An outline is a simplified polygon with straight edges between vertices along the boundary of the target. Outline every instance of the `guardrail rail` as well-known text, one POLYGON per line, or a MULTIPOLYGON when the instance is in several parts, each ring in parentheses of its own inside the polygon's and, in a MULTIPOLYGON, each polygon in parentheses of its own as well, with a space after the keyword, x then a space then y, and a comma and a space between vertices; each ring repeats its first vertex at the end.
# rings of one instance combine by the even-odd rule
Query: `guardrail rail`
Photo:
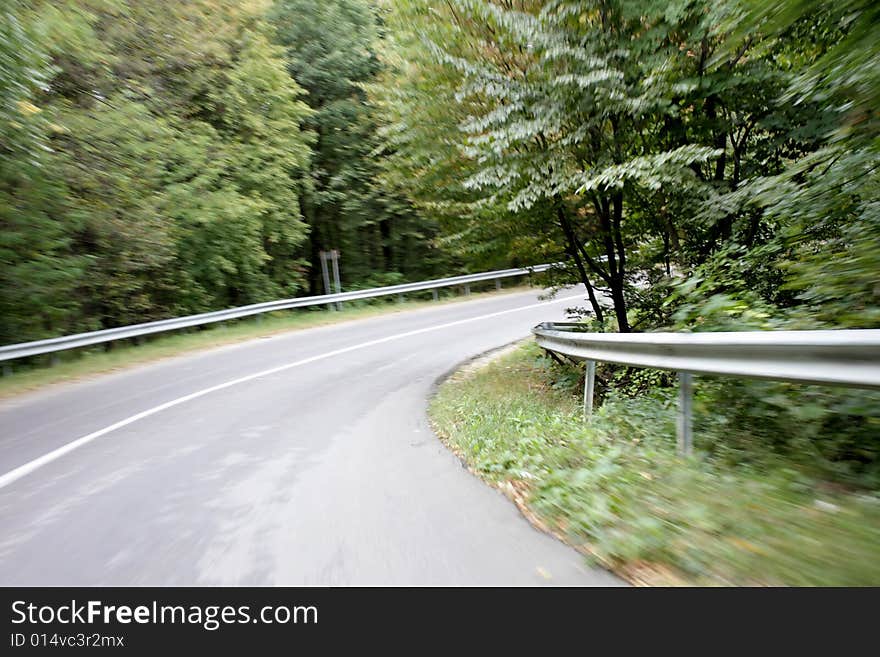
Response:
POLYGON ((495 280, 498 288, 502 279, 544 272, 551 268, 553 264, 542 264, 529 267, 500 270, 355 291, 278 300, 211 312, 71 335, 23 343, 0 346, 0 362, 88 346, 117 340, 141 337, 146 335, 241 318, 275 311, 360 300, 458 286, 464 286, 467 294, 471 283, 495 280))
POLYGON ((693 378, 695 374, 723 375, 803 383, 853 387, 865 389, 880 389, 880 329, 830 330, 617 334, 588 332, 584 324, 545 322, 532 329, 537 343, 546 350, 586 362, 584 401, 584 413, 587 418, 592 414, 596 361, 676 371, 680 381, 677 430, 679 451, 688 455, 692 450, 692 402, 693 378))

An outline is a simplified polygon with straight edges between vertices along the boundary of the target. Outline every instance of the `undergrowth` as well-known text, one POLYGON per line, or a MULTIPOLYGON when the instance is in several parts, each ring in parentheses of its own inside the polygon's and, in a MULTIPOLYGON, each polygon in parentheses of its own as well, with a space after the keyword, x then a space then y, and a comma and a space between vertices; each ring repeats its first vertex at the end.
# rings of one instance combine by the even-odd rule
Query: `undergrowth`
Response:
POLYGON ((805 412, 782 404, 791 391, 720 381, 698 382, 695 404, 695 456, 686 458, 676 455, 675 423, 677 393, 673 377, 657 374, 632 374, 617 368, 600 369, 602 400, 591 420, 585 423, 579 401, 580 373, 574 367, 560 367, 531 344, 471 375, 454 377, 442 386, 431 405, 431 416, 440 434, 476 472, 495 484, 512 484, 526 492, 526 505, 543 523, 590 558, 635 582, 655 584, 758 585, 880 585, 880 504, 872 446, 859 447, 857 437, 876 425, 873 397, 854 395, 835 397, 840 408, 819 397, 823 411, 805 412), (809 440, 841 423, 839 412, 853 414, 858 410, 869 412, 863 424, 823 440, 809 440), (748 402, 773 389, 783 398, 767 397, 757 406, 748 402))

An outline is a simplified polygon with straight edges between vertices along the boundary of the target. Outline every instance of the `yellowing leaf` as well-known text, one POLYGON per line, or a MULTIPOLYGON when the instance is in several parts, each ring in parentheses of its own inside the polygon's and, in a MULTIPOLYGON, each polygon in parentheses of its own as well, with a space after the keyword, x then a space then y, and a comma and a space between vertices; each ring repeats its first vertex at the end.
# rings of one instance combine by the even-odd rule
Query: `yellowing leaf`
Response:
POLYGON ((27 101, 20 100, 17 104, 20 112, 26 115, 32 115, 41 112, 41 109, 37 107, 31 103, 27 101))

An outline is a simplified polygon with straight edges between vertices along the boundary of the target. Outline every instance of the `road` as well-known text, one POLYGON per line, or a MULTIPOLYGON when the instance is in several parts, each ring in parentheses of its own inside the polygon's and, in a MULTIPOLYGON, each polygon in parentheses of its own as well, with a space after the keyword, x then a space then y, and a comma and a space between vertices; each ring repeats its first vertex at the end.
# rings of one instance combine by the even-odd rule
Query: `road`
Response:
POLYGON ((0 585, 174 586, 231 585, 615 585, 620 582, 604 571, 588 569, 576 552, 533 528, 506 498, 471 475, 432 433, 424 410, 435 382, 464 360, 527 335, 538 321, 564 318, 565 307, 585 304, 575 288, 546 304, 534 292, 513 293, 293 332, 187 355, 76 383, 57 386, 0 403, 0 585))

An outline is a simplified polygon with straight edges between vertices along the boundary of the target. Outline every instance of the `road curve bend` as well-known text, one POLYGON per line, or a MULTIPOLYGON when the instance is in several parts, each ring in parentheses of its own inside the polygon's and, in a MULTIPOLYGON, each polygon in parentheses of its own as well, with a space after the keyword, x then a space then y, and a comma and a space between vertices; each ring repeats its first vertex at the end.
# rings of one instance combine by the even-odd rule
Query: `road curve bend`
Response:
POLYGON ((545 303, 536 292, 514 293, 287 333, 179 357, 77 383, 58 386, 0 402, 0 586, 381 585, 616 585, 621 582, 604 571, 588 569, 575 551, 533 528, 507 499, 469 474, 432 434, 424 409, 434 381, 464 360, 527 335, 537 322, 564 318, 564 308, 584 304, 581 290, 572 289, 545 303))

